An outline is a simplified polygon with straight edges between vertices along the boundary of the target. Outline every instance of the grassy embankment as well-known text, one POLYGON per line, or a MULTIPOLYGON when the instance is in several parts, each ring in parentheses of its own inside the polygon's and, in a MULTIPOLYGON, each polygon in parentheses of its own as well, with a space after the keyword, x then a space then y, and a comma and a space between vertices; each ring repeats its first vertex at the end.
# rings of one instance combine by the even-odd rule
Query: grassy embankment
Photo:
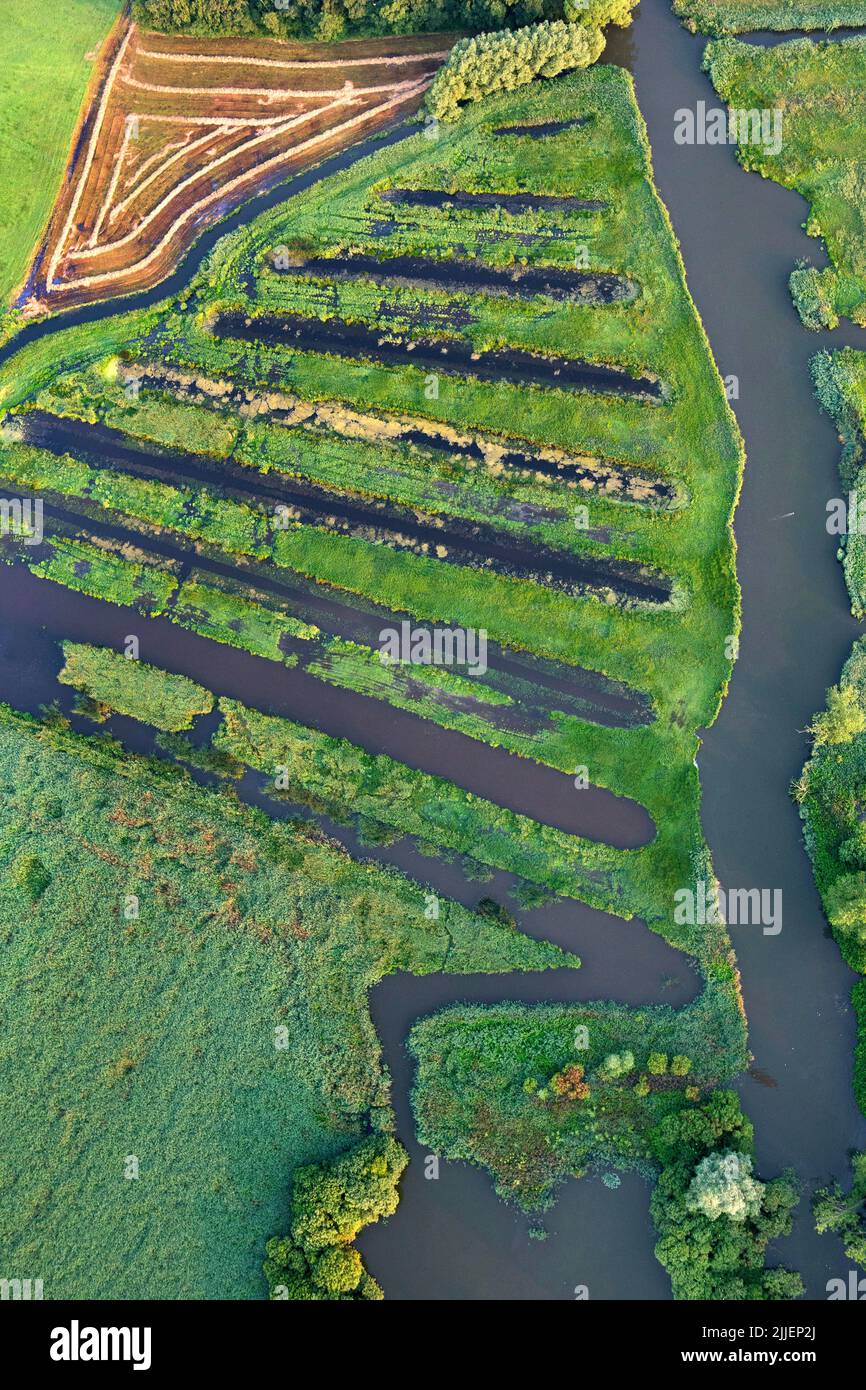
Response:
POLYGON ((824 239, 831 265, 823 270, 805 264, 794 269, 790 281, 792 297, 807 328, 834 327, 843 316, 866 326, 866 196, 862 174, 862 151, 866 132, 862 104, 866 70, 866 39, 858 37, 837 42, 817 42, 801 39, 767 48, 725 39, 708 43, 703 62, 717 91, 727 104, 740 110, 779 109, 782 113, 782 142, 777 153, 757 143, 738 146, 742 165, 801 193, 811 204, 806 231, 824 239))
POLYGON ((366 1001, 368 987, 391 970, 498 970, 574 963, 555 948, 528 939, 442 899, 438 920, 429 920, 423 890, 397 873, 358 863, 308 828, 272 821, 221 793, 203 791, 176 770, 127 755, 109 740, 85 738, 4 710, 0 722, 3 839, 0 848, 0 918, 5 945, 2 1008, 9 1045, 0 1061, 6 1108, 0 1236, 8 1273, 45 1278, 45 1297, 205 1298, 261 1296, 265 1239, 285 1227, 288 1180, 298 1164, 322 1161, 391 1126, 388 1087, 366 1001))
POLYGON ((864 441, 866 437, 866 353, 851 347, 835 351, 818 353, 812 360, 811 367, 817 399, 836 424, 842 448, 839 463, 841 501, 845 510, 830 506, 826 523, 839 535, 839 557, 842 562, 853 615, 859 618, 866 616, 866 491, 863 478, 864 441))
MULTIPOLYGON (((861 810, 866 792, 866 639, 858 640, 843 670, 839 685, 828 692, 828 708, 815 716, 812 753, 794 789, 804 823, 804 835, 824 909, 843 956, 852 969, 866 977, 866 840, 861 810)), ((859 1037, 855 1056, 854 1085, 859 1106, 866 1114, 866 978, 853 987, 852 1000, 858 1017, 859 1037)))
POLYGON ((673 0, 673 9, 691 31, 717 36, 768 30, 778 31, 815 30, 831 31, 839 27, 857 27, 866 24, 866 7, 861 0, 807 0, 673 0))
POLYGON ((49 216, 69 154, 76 121, 92 73, 94 56, 122 7, 118 0, 72 0, 62 7, 52 8, 26 3, 6 4, 0 17, 0 50, 4 54, 0 81, 0 172, 4 194, 0 211, 0 338, 4 331, 3 314, 15 289, 20 285, 49 216))

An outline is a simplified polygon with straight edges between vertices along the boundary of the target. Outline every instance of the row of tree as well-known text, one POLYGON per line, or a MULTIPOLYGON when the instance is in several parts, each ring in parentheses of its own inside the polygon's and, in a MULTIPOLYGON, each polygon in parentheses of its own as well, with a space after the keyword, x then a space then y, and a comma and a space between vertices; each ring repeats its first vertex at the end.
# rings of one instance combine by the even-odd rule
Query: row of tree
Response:
POLYGON ((552 77, 567 70, 587 67, 599 57, 606 41, 598 27, 555 21, 546 21, 514 31, 505 30, 495 33, 486 33, 457 42, 443 67, 438 71, 427 95, 427 111, 437 120, 450 121, 456 118, 462 103, 474 101, 497 92, 513 90, 540 77, 552 77))
POLYGON ((133 0, 135 19, 144 27, 167 32, 237 35, 263 34, 286 38, 315 38, 329 42, 346 36, 458 31, 472 32, 531 24, 543 19, 563 17, 563 0, 388 0, 383 6, 372 0, 133 0))
POLYGON ((754 1178, 752 1171, 753 1128, 741 1109, 737 1095, 731 1091, 716 1091, 700 1106, 682 1110, 663 1119, 652 1132, 651 1148, 662 1169, 650 1206, 659 1237, 655 1254, 670 1274, 675 1298, 724 1300, 789 1299, 803 1294, 801 1276, 787 1269, 765 1267, 766 1244, 791 1230, 793 1208, 800 1198, 791 1173, 765 1183, 754 1178))
POLYGON ((170 32, 222 35, 264 34, 284 38, 313 37, 326 41, 359 34, 377 35, 456 31, 472 33, 531 25, 540 21, 563 19, 590 27, 602 27, 610 22, 625 27, 638 0, 388 0, 383 6, 374 0, 133 0, 134 17, 144 27, 170 32))

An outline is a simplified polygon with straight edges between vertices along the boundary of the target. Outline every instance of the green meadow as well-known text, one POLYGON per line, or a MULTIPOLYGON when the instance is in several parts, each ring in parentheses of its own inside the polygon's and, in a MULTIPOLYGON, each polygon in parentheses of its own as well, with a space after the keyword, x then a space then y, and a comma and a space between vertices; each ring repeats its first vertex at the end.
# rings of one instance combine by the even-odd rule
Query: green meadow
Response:
POLYGON ((577 960, 443 899, 438 920, 427 920, 424 890, 395 872, 356 862, 313 830, 272 821, 226 794, 204 791, 176 769, 129 755, 109 739, 82 737, 0 707, 2 841, 0 845, 0 934, 5 952, 0 997, 4 1041, 0 1061, 5 1120, 0 1195, 0 1236, 5 1270, 44 1280, 45 1298, 265 1298, 264 1243, 286 1225, 292 1174, 299 1165, 326 1160, 392 1125, 388 1085, 366 1000, 368 988, 390 971, 541 969, 577 960))
POLYGON ((4 191, 0 210, 0 309, 6 309, 12 293, 20 285, 49 217, 70 152, 71 138, 92 71, 94 57, 120 10, 119 0, 70 0, 62 6, 39 5, 30 0, 9 0, 0 16, 0 182, 4 191))

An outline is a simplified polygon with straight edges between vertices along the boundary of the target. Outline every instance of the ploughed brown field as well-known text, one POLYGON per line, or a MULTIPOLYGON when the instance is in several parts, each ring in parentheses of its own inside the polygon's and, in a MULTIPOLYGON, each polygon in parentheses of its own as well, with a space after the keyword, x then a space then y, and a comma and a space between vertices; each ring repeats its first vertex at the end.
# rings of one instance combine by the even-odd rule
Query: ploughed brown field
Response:
POLYGON ((196 236, 205 228, 256 193, 346 147, 419 107, 424 92, 457 35, 421 35, 323 45, 260 39, 197 39, 149 33, 122 19, 107 40, 76 137, 67 175, 21 302, 28 316, 145 289, 164 279, 196 236))

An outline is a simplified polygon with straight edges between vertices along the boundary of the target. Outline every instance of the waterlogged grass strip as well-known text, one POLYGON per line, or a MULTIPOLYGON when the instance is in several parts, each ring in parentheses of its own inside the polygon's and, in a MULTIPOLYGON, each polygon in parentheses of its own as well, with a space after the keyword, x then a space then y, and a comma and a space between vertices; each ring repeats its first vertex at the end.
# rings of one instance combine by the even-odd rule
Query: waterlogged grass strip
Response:
POLYGON ((442 779, 415 770, 384 755, 372 755, 345 740, 334 738, 282 718, 268 716, 225 698, 218 703, 225 720, 214 737, 214 747, 271 776, 275 790, 311 799, 338 819, 344 819, 347 809, 367 820, 459 852, 563 894, 571 894, 600 904, 607 899, 597 888, 623 853, 574 837, 497 806, 442 779))
POLYGON ((104 712, 116 712, 168 732, 176 732, 191 728, 196 717, 210 712, 215 704, 212 693, 186 676, 168 672, 111 649, 66 641, 63 645, 65 663, 58 675, 59 683, 73 687, 87 696, 104 712))

